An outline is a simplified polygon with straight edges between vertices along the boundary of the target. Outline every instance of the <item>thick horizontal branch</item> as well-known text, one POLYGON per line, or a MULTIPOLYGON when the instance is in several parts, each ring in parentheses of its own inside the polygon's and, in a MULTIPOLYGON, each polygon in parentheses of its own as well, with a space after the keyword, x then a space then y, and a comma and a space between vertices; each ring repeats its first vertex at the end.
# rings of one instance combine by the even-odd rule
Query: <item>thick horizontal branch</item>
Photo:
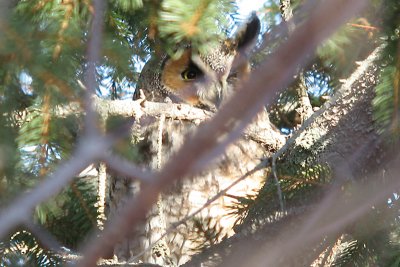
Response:
MULTIPOLYGON (((96 97, 94 99, 95 104, 95 108, 101 118, 106 119, 110 116, 115 116, 132 117, 139 119, 145 116, 158 117, 162 114, 167 118, 179 120, 184 120, 193 121, 196 125, 211 118, 215 113, 183 103, 163 103, 138 100, 107 100, 96 97)), ((284 138, 280 132, 267 125, 262 126, 258 125, 255 127, 249 126, 244 132, 244 136, 264 145, 268 145, 283 144, 284 138)), ((70 105, 58 106, 54 109, 55 116, 61 117, 65 117, 69 115, 83 113, 83 110, 78 103, 71 103, 70 105)))
POLYGON ((97 97, 95 99, 95 105, 97 110, 102 117, 105 117, 113 115, 128 116, 139 118, 144 115, 158 117, 162 114, 167 118, 186 120, 194 121, 197 120, 203 121, 211 117, 213 113, 208 111, 185 104, 165 103, 152 102, 140 100, 132 101, 134 100, 103 100, 97 97))
MULTIPOLYGON (((162 103, 146 101, 120 100, 106 100, 98 97, 93 98, 96 110, 102 118, 106 118, 110 116, 121 116, 139 118, 145 115, 150 116, 159 117, 162 113, 168 118, 186 120, 194 121, 197 120, 203 121, 211 117, 213 113, 208 111, 185 104, 166 103, 162 103)), ((54 115, 60 117, 65 117, 72 114, 79 114, 84 112, 79 103, 72 103, 68 105, 57 106, 54 110, 54 115)))

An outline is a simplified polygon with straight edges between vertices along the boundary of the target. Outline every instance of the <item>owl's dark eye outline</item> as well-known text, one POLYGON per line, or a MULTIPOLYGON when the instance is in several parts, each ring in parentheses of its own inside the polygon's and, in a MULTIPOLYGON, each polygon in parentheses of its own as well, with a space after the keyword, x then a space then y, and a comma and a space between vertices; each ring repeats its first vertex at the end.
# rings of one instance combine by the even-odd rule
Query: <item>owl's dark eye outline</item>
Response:
POLYGON ((189 69, 185 69, 181 74, 181 77, 185 80, 193 80, 197 78, 198 74, 199 74, 197 69, 191 68, 187 68, 189 69))
POLYGON ((182 79, 185 81, 192 81, 201 77, 203 74, 202 72, 194 62, 190 61, 188 66, 186 68, 181 74, 182 79))

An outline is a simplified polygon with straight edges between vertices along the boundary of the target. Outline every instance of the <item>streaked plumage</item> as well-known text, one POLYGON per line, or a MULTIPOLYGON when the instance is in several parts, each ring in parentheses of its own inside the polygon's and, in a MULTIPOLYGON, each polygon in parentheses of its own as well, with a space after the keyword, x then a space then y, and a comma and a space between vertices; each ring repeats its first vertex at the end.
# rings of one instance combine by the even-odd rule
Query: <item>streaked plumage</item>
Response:
MULTIPOLYGON (((259 33, 259 21, 255 16, 236 39, 223 41, 208 54, 196 57, 189 46, 178 59, 174 59, 165 55, 151 60, 144 66, 137 88, 143 89, 147 100, 162 102, 183 102, 213 110, 219 107, 223 102, 235 89, 237 77, 246 76, 239 71, 248 70, 247 66, 242 65, 231 68, 236 55, 252 43, 259 33)), ((207 200, 229 185, 235 180, 253 168, 272 150, 280 144, 261 144, 247 138, 242 138, 234 144, 230 145, 222 156, 213 164, 196 176, 182 181, 174 185, 160 197, 160 201, 149 214, 146 222, 114 250, 120 258, 129 258, 139 253, 160 237, 170 225, 180 220, 205 204, 207 200)), ((197 215, 195 220, 191 220, 177 227, 176 231, 168 235, 149 252, 140 257, 145 262, 157 263, 164 266, 181 264, 188 260, 197 250, 202 245, 221 241, 221 237, 232 235, 236 216, 227 216, 231 211, 228 207, 234 205, 237 198, 252 194, 262 185, 266 176, 265 171, 259 171, 230 189, 227 195, 217 200, 197 215), (209 239, 203 230, 219 232, 209 239)), ((195 130, 197 125, 193 122, 167 119, 164 123, 162 142, 162 164, 166 162, 171 154, 177 150, 185 140, 185 135, 195 130)), ((157 122, 142 128, 141 137, 142 139, 138 145, 146 167, 156 168, 158 164, 159 123, 157 122)), ((113 186, 118 192, 112 201, 112 208, 118 208, 122 202, 121 194, 133 195, 139 190, 137 184, 131 184, 120 178, 113 181, 113 186)), ((274 131, 269 122, 267 112, 262 112, 253 125, 266 134, 272 134, 274 131)))

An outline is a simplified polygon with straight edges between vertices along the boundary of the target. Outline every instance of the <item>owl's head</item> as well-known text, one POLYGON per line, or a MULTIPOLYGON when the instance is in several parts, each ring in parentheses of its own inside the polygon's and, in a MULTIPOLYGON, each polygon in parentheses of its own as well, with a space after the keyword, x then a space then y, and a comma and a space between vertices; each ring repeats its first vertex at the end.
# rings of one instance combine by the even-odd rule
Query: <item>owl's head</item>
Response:
POLYGON ((249 65, 248 61, 234 60, 244 54, 254 45, 260 30, 260 20, 254 15, 244 27, 235 34, 235 37, 220 41, 218 45, 209 50, 208 54, 196 54, 189 45, 177 59, 165 55, 161 60, 150 60, 145 66, 141 74, 140 80, 138 84, 138 88, 143 89, 150 101, 162 101, 167 98, 171 99, 176 102, 183 102, 191 104, 212 107, 218 107, 223 99, 228 95, 234 84, 237 79, 245 76, 249 69, 249 65), (236 65, 235 62, 241 62, 236 65))

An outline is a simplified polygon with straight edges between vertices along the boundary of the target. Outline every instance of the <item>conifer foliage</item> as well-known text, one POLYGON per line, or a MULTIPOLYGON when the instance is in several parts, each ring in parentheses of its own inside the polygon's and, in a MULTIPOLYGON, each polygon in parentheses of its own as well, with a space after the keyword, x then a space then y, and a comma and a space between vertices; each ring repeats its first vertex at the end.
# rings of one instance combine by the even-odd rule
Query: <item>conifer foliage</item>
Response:
MULTIPOLYGON (((4 209, 18 197, 30 191, 52 174, 82 144, 78 142, 85 131, 84 114, 86 88, 83 84, 88 68, 88 45, 94 13, 94 0, 4 0, 0 5, 0 210, 4 209)), ((179 55, 189 42, 194 50, 205 53, 223 36, 228 36, 241 23, 236 2, 228 0, 113 0, 105 2, 100 57, 96 63, 96 95, 100 101, 131 99, 143 64, 153 55, 166 51, 172 57, 179 55)), ((268 109, 271 120, 281 132, 290 136, 298 130, 303 122, 298 91, 302 87, 314 111, 324 108, 324 103, 334 96, 341 84, 357 68, 357 63, 367 57, 376 46, 383 45, 384 49, 379 60, 374 63, 379 71, 379 78, 373 101, 375 123, 372 128, 397 145, 400 131, 400 3, 396 0, 375 0, 358 15, 338 29, 336 33, 318 47, 315 56, 307 55, 308 62, 287 88, 279 93, 268 109)), ((102 230, 103 220, 99 205, 99 177, 83 174, 77 176, 59 193, 33 209, 30 223, 17 225, 6 237, 0 240, 0 266, 58 266, 66 262, 65 255, 77 250, 89 239, 90 233, 102 230)), ((248 198, 239 198, 231 213, 241 215, 236 230, 244 228, 258 220, 260 216, 266 218, 284 206, 291 207, 309 204, 320 197, 325 189, 334 184, 332 167, 319 160, 318 156, 325 147, 314 144, 298 147, 275 159, 276 166, 269 165, 269 176, 257 196, 250 194, 248 198), (273 183, 274 174, 280 182, 273 183)), ((398 188, 394 188, 386 202, 378 205, 343 233, 341 246, 329 266, 398 266, 400 261, 400 249, 398 210, 398 188)), ((262 22, 262 31, 256 53, 250 55, 254 69, 286 41, 294 33, 281 29, 286 25, 282 18, 282 1, 268 0, 257 13, 262 22)), ((294 31, 304 23, 312 8, 301 0, 295 0, 289 7, 293 12, 294 31)), ((140 161, 140 156, 134 146, 136 138, 129 138, 128 147, 120 140, 116 142, 113 151, 129 160, 140 161)), ((206 240, 198 246, 200 251, 213 246, 219 231, 199 222, 199 240, 206 240)), ((104 118, 98 118, 100 132, 113 134, 126 120, 102 124, 104 118)), ((349 195, 354 189, 347 185, 343 187, 349 195)))

